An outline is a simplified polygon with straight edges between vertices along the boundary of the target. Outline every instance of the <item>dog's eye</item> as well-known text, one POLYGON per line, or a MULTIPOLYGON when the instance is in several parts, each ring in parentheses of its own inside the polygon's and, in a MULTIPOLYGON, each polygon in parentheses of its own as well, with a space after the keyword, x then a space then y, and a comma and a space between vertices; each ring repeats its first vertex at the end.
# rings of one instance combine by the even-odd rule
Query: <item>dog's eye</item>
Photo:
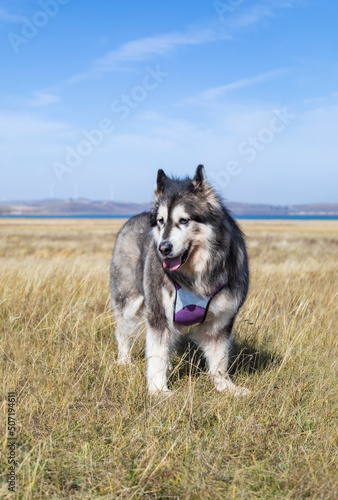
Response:
POLYGON ((163 217, 160 217, 157 221, 161 226, 164 222, 164 221, 163 217))
POLYGON ((179 223, 185 225, 189 223, 189 219, 184 218, 180 218, 182 219, 179 219, 179 223))

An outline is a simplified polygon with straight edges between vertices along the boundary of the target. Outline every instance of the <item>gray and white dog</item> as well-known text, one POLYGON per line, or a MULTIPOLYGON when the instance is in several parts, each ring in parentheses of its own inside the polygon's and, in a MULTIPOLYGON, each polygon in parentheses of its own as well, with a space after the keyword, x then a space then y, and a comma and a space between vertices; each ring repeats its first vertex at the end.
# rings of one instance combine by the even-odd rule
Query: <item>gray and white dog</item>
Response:
POLYGON ((228 390, 238 394, 247 394, 247 390, 234 386, 227 371, 230 338, 236 316, 247 295, 249 281, 248 260, 243 233, 206 179, 203 165, 198 165, 194 178, 176 179, 167 177, 163 170, 158 170, 154 204, 152 210, 135 216, 128 220, 118 233, 111 265, 111 293, 117 323, 115 333, 118 344, 118 363, 130 363, 130 347, 141 320, 145 318, 147 323, 146 344, 147 372, 148 387, 150 392, 167 391, 167 374, 170 357, 180 337, 186 333, 201 348, 205 356, 212 381, 218 391, 228 390))

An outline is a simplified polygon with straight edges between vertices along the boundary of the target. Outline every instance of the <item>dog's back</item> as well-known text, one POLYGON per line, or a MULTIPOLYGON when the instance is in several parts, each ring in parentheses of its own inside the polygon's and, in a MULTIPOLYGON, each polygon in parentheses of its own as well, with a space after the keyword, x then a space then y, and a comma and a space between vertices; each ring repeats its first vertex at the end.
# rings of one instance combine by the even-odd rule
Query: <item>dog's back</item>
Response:
POLYGON ((140 295, 143 295, 143 272, 147 249, 151 241, 150 228, 150 216, 149 212, 144 212, 129 219, 120 230, 117 236, 111 264, 111 277, 110 281, 111 293, 114 306, 118 309, 125 306, 127 302, 140 295))

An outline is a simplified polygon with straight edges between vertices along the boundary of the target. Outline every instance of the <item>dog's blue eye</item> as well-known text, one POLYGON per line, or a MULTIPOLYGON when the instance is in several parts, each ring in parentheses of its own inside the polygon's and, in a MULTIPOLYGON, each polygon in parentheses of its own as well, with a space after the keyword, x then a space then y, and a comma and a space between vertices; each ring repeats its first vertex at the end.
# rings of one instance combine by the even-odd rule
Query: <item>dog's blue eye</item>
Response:
POLYGON ((187 224, 189 223, 189 219, 183 218, 182 217, 179 221, 180 224, 187 224))
POLYGON ((160 217, 157 221, 158 223, 162 225, 164 222, 163 216, 161 219, 160 217))

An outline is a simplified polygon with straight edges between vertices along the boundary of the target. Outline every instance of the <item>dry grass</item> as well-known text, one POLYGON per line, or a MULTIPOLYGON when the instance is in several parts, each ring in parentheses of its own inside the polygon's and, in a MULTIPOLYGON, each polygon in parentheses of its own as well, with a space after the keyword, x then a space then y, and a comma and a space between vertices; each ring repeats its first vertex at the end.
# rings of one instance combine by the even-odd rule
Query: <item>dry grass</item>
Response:
POLYGON ((105 220, 1 220, 0 225, 0 318, 2 333, 0 366, 3 396, 1 411, 1 498, 10 498, 6 482, 6 443, 7 391, 17 391, 18 460, 16 497, 25 499, 92 498, 259 499, 337 498, 337 394, 335 374, 337 366, 337 268, 338 222, 241 221, 248 238, 252 274, 250 294, 236 324, 232 370, 234 381, 253 390, 250 397, 241 400, 215 391, 204 370, 188 370, 186 360, 176 358, 171 383, 177 392, 165 401, 147 396, 142 342, 135 346, 133 370, 117 367, 113 320, 109 295, 109 264, 115 236, 121 221, 105 220))

